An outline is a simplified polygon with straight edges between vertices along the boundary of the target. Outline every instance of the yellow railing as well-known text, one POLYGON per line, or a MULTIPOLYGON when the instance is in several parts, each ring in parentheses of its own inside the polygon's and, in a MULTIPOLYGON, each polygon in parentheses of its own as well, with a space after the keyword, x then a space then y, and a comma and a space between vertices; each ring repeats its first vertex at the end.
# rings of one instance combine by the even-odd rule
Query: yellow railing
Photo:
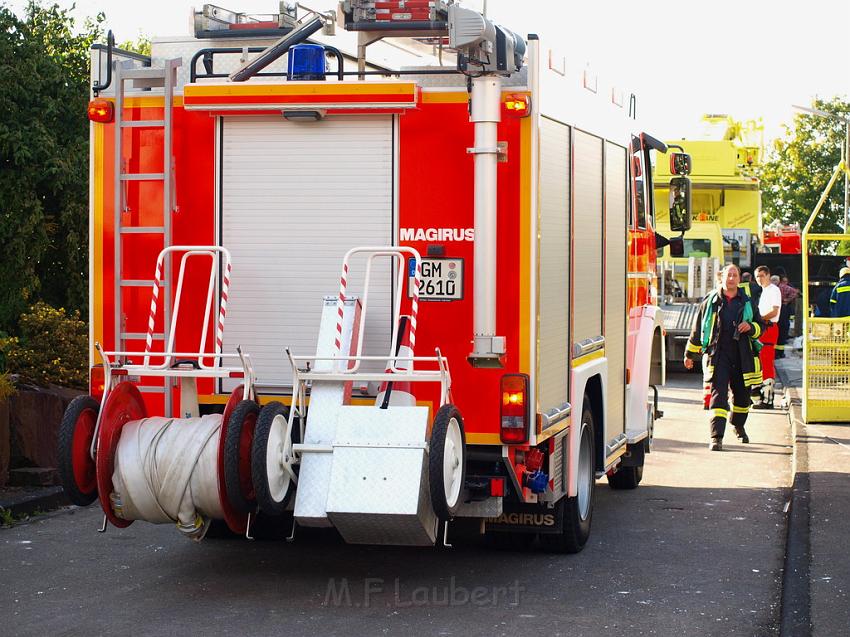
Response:
POLYGON ((847 164, 842 160, 836 168, 821 197, 806 224, 802 235, 803 303, 804 310, 803 375, 803 418, 805 422, 850 422, 850 318, 817 318, 809 316, 809 244, 824 241, 850 241, 850 234, 824 233, 812 233, 811 229, 839 176, 850 174, 847 164))

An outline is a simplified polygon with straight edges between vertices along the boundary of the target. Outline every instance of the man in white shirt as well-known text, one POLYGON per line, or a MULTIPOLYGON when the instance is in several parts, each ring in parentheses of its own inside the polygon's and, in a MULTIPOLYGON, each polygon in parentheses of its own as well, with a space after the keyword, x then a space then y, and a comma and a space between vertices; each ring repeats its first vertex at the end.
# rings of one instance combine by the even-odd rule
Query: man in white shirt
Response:
POLYGON ((769 268, 765 266, 758 266, 755 271, 756 279, 762 290, 758 303, 759 312, 767 326, 760 338, 762 346, 759 356, 764 380, 760 392, 762 401, 753 408, 762 409, 769 409, 773 407, 773 393, 775 381, 775 370, 774 366, 775 348, 778 338, 778 326, 782 304, 782 295, 779 287, 771 282, 771 277, 769 268))

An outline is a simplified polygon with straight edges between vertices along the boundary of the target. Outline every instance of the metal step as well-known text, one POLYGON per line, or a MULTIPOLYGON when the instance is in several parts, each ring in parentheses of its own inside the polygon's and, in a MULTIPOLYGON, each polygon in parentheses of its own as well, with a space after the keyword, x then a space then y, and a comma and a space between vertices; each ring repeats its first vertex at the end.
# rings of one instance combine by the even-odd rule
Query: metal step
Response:
POLYGON ((152 181, 163 180, 165 177, 164 173, 122 173, 120 177, 122 181, 152 181))
MULTIPOLYGON (((123 287, 150 287, 154 284, 154 280, 138 280, 124 279, 118 283, 123 287)), ((166 281, 160 281, 159 286, 163 288, 169 287, 166 281)))
MULTIPOLYGON (((144 340, 147 338, 147 334, 145 333, 125 332, 121 332, 121 339, 144 340)), ((151 337, 155 340, 161 340, 166 336, 162 333, 154 333, 151 337)))
POLYGON ((121 234, 163 234, 165 230, 164 226, 123 226, 119 228, 121 234))
POLYGON ((121 121, 121 128, 161 128, 165 126, 164 120, 136 120, 134 121, 121 121))
POLYGON ((165 393, 167 387, 161 386, 152 386, 136 385, 136 388, 142 393, 165 393))

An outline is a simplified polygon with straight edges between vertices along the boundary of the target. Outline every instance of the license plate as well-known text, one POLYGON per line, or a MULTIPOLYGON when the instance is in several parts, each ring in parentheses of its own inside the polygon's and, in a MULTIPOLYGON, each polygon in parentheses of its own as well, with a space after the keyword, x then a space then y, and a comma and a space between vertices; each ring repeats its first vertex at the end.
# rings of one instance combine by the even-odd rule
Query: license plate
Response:
MULTIPOLYGON (((441 258, 422 258, 421 263, 421 272, 419 290, 420 300, 427 301, 449 301, 463 299, 463 259, 441 258)), ((412 296, 414 281, 412 274, 415 270, 415 262, 411 259, 409 263, 409 295, 412 296)))

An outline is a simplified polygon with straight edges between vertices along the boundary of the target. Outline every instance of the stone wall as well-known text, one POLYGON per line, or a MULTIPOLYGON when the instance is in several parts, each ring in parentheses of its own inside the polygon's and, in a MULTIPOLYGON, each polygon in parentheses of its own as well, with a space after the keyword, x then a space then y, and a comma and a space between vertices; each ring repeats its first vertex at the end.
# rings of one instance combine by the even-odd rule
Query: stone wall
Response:
POLYGON ((65 409, 70 401, 82 392, 53 386, 48 388, 39 388, 31 387, 21 388, 5 403, 0 405, 0 487, 7 483, 10 469, 29 467, 52 468, 57 467, 57 433, 65 409))
POLYGON ((0 402, 0 486, 4 486, 8 482, 11 457, 10 409, 10 400, 0 402))

